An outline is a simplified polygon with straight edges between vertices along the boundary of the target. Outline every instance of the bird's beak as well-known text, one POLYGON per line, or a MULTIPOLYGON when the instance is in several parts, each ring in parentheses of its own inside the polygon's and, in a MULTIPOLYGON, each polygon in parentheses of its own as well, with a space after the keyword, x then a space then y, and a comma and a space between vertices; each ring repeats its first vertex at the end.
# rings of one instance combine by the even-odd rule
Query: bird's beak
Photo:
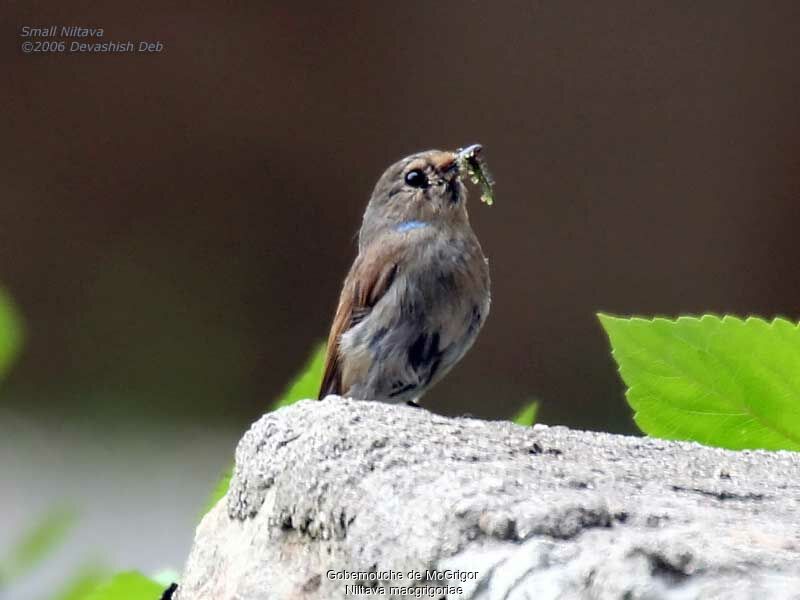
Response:
POLYGON ((464 148, 457 149, 456 153, 457 161, 460 162, 477 155, 482 151, 482 146, 479 144, 473 144, 464 148))
POLYGON ((441 173, 451 173, 455 172, 455 176, 461 176, 460 172, 463 165, 469 160, 474 159, 481 151, 483 147, 479 144, 473 144, 464 148, 460 148, 453 152, 445 152, 441 153, 441 158, 435 164, 436 169, 441 173))

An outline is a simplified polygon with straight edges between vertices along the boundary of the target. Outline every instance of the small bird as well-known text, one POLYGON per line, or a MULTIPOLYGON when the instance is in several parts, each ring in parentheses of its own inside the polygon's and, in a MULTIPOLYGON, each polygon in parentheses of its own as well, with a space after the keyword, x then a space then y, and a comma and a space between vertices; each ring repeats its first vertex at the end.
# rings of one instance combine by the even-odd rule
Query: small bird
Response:
POLYGON ((391 165, 378 180, 366 209, 358 237, 358 254, 345 280, 329 336, 320 399, 332 394, 363 400, 418 405, 419 399, 463 357, 475 340, 490 311, 490 281, 488 263, 468 219, 466 188, 462 181, 466 156, 473 161, 482 148, 477 144, 455 152, 432 150, 413 154, 391 165))

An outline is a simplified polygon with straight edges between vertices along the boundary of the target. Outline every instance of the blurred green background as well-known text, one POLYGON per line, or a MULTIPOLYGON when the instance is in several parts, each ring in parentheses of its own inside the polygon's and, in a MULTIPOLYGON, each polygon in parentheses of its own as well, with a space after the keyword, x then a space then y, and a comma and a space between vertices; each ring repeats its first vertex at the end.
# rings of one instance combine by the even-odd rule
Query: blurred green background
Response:
POLYGON ((635 432, 596 312, 651 315, 706 312, 798 316, 796 209, 800 187, 800 6, 795 2, 710 1, 698 4, 647 2, 354 2, 343 4, 217 3, 60 3, 49 1, 7 4, 2 12, 1 160, 0 279, 24 318, 26 337, 19 359, 0 388, 0 551, 55 504, 74 507, 79 523, 56 559, 16 591, 13 598, 42 598, 47 587, 84 563, 152 571, 182 565, 198 514, 245 427, 259 416, 327 331, 342 280, 355 253, 354 236, 374 181, 391 161, 416 150, 481 142, 497 181, 497 203, 490 209, 472 200, 471 219, 492 265, 493 311, 474 349, 424 402, 434 412, 508 419, 531 397, 539 399, 539 421, 618 432, 635 432), (106 41, 160 40, 165 50, 153 55, 25 55, 19 50, 21 26, 103 26, 106 41))

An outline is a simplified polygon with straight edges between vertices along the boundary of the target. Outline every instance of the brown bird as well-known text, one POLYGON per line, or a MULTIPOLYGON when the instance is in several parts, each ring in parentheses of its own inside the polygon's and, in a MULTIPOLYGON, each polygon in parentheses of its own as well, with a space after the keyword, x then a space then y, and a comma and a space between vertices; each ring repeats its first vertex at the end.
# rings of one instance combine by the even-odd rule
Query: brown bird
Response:
POLYGON ((365 211, 359 235, 358 254, 345 280, 330 333, 320 398, 333 394, 365 400, 414 404, 461 359, 473 343, 488 314, 490 306, 490 283, 488 262, 470 225, 466 206, 467 192, 461 180, 463 156, 476 156, 481 147, 476 145, 457 152, 432 150, 408 156, 389 167, 378 181, 365 211))

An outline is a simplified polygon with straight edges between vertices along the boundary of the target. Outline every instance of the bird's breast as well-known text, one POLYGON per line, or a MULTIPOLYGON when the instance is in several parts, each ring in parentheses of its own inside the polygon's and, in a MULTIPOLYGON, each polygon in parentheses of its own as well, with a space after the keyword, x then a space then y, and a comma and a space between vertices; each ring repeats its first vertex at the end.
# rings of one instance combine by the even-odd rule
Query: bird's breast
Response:
POLYGON ((464 335, 476 334, 488 314, 489 304, 489 283, 488 266, 477 242, 473 243, 469 240, 452 239, 418 247, 398 270, 397 301, 401 319, 417 318, 426 329, 439 328, 443 344, 454 342, 464 335))

